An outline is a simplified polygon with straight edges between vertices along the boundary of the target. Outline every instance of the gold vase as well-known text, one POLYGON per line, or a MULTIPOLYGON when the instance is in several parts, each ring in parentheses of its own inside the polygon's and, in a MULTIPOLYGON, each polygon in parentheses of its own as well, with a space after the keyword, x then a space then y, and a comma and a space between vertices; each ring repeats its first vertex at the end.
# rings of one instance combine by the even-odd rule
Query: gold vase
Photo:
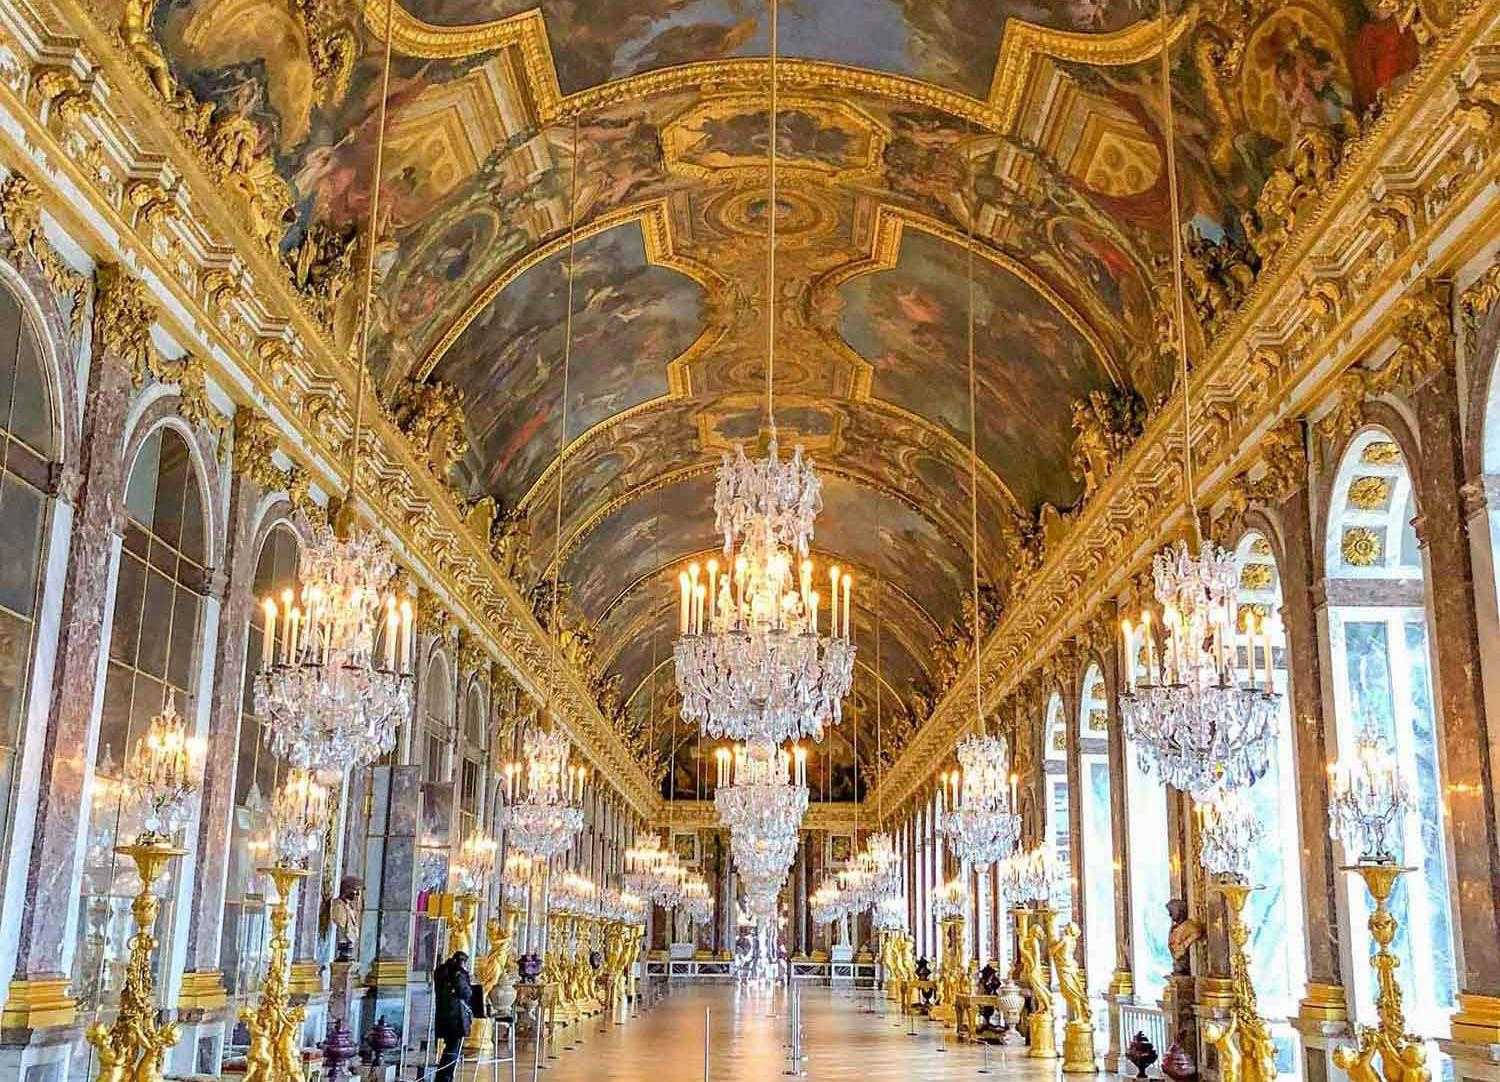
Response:
POLYGON ((144 835, 132 844, 116 847, 115 852, 133 859, 142 885, 131 906, 134 926, 119 1010, 112 1025, 94 1024, 84 1035, 100 1061, 97 1082, 162 1082, 164 1053, 178 1042, 180 1034, 175 1022, 159 1023, 154 984, 153 963, 157 942, 153 929, 159 912, 159 899, 153 889, 173 859, 186 852, 150 835, 144 835))
POLYGON ((277 900, 270 910, 271 941, 267 973, 256 1007, 242 1008, 238 1015, 250 1034, 243 1082, 288 1082, 302 1077, 300 1038, 306 1008, 289 1004, 289 957, 291 944, 287 933, 291 918, 290 897, 299 880, 309 875, 305 869, 276 865, 259 870, 271 877, 277 893, 277 900))

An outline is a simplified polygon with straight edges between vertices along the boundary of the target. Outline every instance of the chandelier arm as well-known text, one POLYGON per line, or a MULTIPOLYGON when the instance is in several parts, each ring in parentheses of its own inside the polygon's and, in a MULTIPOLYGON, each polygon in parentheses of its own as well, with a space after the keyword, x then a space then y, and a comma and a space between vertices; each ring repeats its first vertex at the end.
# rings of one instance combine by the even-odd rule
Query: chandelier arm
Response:
POLYGON ((357 490, 357 473, 362 423, 364 388, 370 333, 370 318, 374 287, 374 268, 376 256, 384 147, 386 132, 392 52, 393 0, 385 0, 385 32, 375 154, 372 167, 370 217, 360 323, 360 350, 356 373, 356 389, 353 428, 349 457, 346 504, 352 509, 357 490))

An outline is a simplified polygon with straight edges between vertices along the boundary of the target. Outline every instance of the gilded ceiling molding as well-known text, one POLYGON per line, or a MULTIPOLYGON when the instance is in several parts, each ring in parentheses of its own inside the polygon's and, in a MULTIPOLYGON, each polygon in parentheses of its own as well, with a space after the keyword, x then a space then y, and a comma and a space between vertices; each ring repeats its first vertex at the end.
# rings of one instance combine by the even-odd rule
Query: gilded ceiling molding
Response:
MULTIPOLYGON (((1484 238, 1476 233, 1500 231, 1494 211, 1466 227, 1464 246, 1434 247, 1454 220, 1500 177, 1500 158, 1490 153, 1486 134, 1453 122, 1462 98, 1473 99, 1472 79, 1494 80, 1482 65, 1464 66, 1477 43, 1500 43, 1500 11, 1473 5, 1427 49, 1413 76, 1363 134, 1346 146, 1337 173, 1314 198, 1272 264, 1263 268, 1243 307, 1224 326, 1192 375, 1195 402, 1212 403, 1242 384, 1266 337, 1287 342, 1287 370, 1281 395, 1257 395, 1253 407, 1233 410, 1223 431, 1198 461, 1206 501, 1229 480, 1253 432, 1314 411, 1331 389, 1357 410, 1373 373, 1357 367, 1396 333, 1401 310, 1411 326, 1422 324, 1421 302, 1388 306, 1373 322, 1367 316, 1420 265, 1431 279, 1444 276, 1484 238), (1419 212, 1412 221, 1413 241, 1392 252, 1387 225, 1369 211, 1380 199, 1376 176, 1402 176, 1419 212), (1309 295, 1306 272, 1311 267, 1339 267, 1338 277, 1309 295), (1330 357, 1335 375, 1325 376, 1330 357)), ((988 701, 994 701, 1022 682, 1040 656, 1090 618, 1094 607, 1112 596, 1179 524, 1182 509, 1170 485, 1180 474, 1180 434, 1172 430, 1181 408, 1168 403, 1011 604, 984 647, 981 683, 988 701)), ((908 799, 948 755, 963 725, 963 708, 951 691, 881 783, 880 796, 889 807, 908 799)))
MULTIPOLYGON (((677 799, 672 801, 662 801, 660 809, 649 825, 658 830, 726 830, 719 821, 713 801, 677 799)), ((803 831, 827 831, 848 833, 853 830, 857 819, 863 828, 872 829, 874 825, 867 816, 859 814, 860 806, 853 802, 834 802, 812 801, 802 823, 803 831)))
MULTIPOLYGON (((0 68, 0 106, 16 123, 2 135, 8 161, 33 162, 36 176, 62 174, 88 212, 72 215, 84 247, 139 268, 171 302, 155 314, 172 336, 200 358, 219 384, 273 412, 308 467, 293 480, 337 492, 340 480, 329 464, 340 461, 350 432, 352 373, 309 300, 294 288, 280 259, 255 234, 254 192, 224 181, 231 174, 252 180, 265 163, 252 158, 208 159, 214 145, 185 111, 186 98, 165 98, 136 53, 78 0, 56 0, 46 15, 27 8, 32 23, 5 44, 8 56, 0 68), (151 210, 155 188, 130 185, 124 178, 163 177, 170 169, 175 215, 151 210), (72 49, 69 67, 58 68, 54 59, 72 49), (46 41, 46 60, 29 54, 46 41)), ((500 574, 481 541, 470 536, 449 491, 423 465, 395 426, 377 413, 365 435, 370 485, 364 497, 370 516, 427 584, 444 596, 465 626, 475 629, 534 697, 556 703, 558 719, 593 765, 607 773, 636 810, 648 815, 657 799, 652 785, 603 717, 581 675, 556 659, 560 648, 541 629, 513 585, 500 574)), ((135 332, 136 319, 109 326, 108 334, 152 375, 176 382, 135 332)), ((120 293, 121 311, 128 316, 135 302, 120 293)))

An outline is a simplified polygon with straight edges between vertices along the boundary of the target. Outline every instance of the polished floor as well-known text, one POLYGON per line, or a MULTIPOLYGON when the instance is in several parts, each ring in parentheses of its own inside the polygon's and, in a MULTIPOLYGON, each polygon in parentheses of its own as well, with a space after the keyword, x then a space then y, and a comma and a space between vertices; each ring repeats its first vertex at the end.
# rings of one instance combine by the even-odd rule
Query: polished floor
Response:
MULTIPOLYGON (((585 1027, 575 1047, 560 1049, 539 1077, 542 1082, 767 1082, 789 1070, 787 1005, 784 992, 719 985, 680 985, 624 1026, 585 1027), (705 1074, 704 1028, 709 1034, 709 1055, 705 1074)), ((1044 1067, 1026 1059, 1023 1050, 988 1049, 955 1043, 941 1026, 917 1019, 915 1037, 888 1002, 867 992, 806 988, 801 993, 804 1046, 803 1077, 818 1082, 893 1082, 920 1079, 1006 1078, 1036 1080, 1057 1078, 1056 1064, 1044 1067)), ((522 1051, 519 1075, 529 1081, 531 1056, 522 1051)))

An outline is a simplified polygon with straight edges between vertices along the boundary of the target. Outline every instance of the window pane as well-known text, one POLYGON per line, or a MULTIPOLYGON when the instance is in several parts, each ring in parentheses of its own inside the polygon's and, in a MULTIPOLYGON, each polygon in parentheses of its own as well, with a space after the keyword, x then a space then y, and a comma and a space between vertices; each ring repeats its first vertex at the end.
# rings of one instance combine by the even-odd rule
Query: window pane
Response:
POLYGON ((45 498, 41 493, 8 474, 0 474, 0 606, 23 616, 30 616, 34 610, 38 568, 44 531, 45 498))
POLYGON ((159 428, 145 440, 137 456, 126 491, 126 511, 130 519, 149 531, 153 525, 156 500, 157 464, 160 457, 162 432, 159 428))
MULTIPOLYGON (((39 348, 29 328, 21 335, 13 403, 10 415, 10 430, 12 434, 49 459, 54 455, 53 420, 50 399, 39 348)), ((0 340, 8 344, 12 340, 7 336, 0 340)))
POLYGON ((136 667, 158 678, 165 677, 170 621, 172 617, 173 587, 169 580, 154 568, 146 571, 145 596, 140 621, 141 632, 137 652, 136 667))

